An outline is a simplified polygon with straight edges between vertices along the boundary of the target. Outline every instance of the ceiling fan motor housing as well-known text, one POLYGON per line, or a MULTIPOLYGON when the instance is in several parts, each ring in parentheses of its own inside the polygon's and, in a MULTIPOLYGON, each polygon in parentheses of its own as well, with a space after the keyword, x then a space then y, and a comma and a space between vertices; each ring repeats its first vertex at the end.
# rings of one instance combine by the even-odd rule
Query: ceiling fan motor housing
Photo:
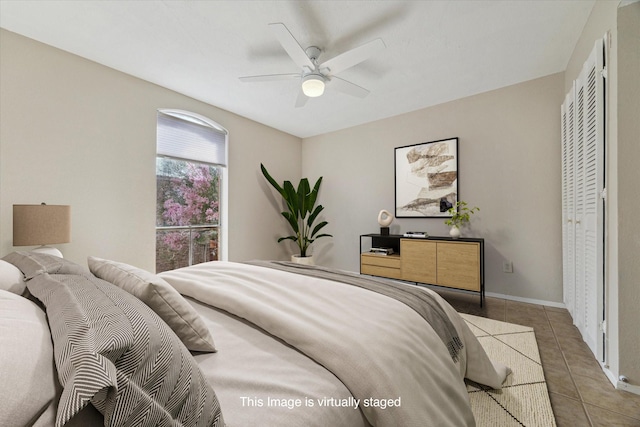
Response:
POLYGON ((317 61, 321 53, 321 49, 315 46, 310 46, 305 49, 305 52, 315 65, 317 66, 317 61))

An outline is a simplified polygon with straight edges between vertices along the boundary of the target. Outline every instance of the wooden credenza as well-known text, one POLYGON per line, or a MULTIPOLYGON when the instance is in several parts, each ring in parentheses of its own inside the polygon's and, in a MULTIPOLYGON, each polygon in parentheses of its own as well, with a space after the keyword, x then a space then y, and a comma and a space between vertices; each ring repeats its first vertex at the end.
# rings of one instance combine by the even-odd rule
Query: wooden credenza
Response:
POLYGON ((478 238, 465 238, 453 239, 449 237, 406 238, 401 235, 391 235, 368 234, 360 236, 360 273, 418 283, 435 285, 450 288, 478 292, 480 296, 480 305, 483 306, 484 294, 484 239, 478 238), (370 247, 385 247, 394 249, 394 255, 381 255, 368 252, 370 247))

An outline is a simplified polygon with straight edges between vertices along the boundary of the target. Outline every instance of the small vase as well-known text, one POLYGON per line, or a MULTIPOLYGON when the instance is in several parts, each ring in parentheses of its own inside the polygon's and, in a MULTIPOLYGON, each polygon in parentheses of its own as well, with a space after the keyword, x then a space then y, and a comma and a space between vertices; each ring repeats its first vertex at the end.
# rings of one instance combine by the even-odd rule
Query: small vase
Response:
POLYGON ((305 257, 298 255, 292 255, 291 258, 291 262, 307 265, 315 265, 314 259, 312 255, 310 256, 305 256, 305 257))
POLYGON ((456 226, 452 226, 449 233, 452 239, 458 239, 461 235, 461 233, 458 227, 456 226))

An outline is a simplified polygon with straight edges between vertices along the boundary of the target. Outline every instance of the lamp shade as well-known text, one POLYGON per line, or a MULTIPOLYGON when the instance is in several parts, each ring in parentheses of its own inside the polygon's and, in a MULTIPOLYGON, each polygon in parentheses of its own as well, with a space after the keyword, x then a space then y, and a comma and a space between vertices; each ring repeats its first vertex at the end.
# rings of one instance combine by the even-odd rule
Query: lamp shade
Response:
POLYGON ((322 95, 324 91, 325 85, 324 79, 321 75, 317 74, 309 74, 303 78, 302 86, 302 90, 304 94, 308 97, 317 97, 322 95))
POLYGON ((70 206, 62 205, 48 205, 44 204, 38 205, 13 205, 13 246, 20 246, 44 245, 70 242, 70 206))

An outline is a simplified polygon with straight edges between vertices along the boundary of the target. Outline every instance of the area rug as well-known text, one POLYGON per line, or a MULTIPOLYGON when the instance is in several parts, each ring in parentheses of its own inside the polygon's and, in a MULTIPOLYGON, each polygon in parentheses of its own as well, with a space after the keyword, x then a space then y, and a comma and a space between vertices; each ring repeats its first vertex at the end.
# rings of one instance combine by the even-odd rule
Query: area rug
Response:
POLYGON ((507 378, 501 391, 466 381, 472 409, 478 427, 501 426, 549 427, 556 426, 533 328, 460 313, 476 336, 491 359, 509 366, 513 371, 507 378))

